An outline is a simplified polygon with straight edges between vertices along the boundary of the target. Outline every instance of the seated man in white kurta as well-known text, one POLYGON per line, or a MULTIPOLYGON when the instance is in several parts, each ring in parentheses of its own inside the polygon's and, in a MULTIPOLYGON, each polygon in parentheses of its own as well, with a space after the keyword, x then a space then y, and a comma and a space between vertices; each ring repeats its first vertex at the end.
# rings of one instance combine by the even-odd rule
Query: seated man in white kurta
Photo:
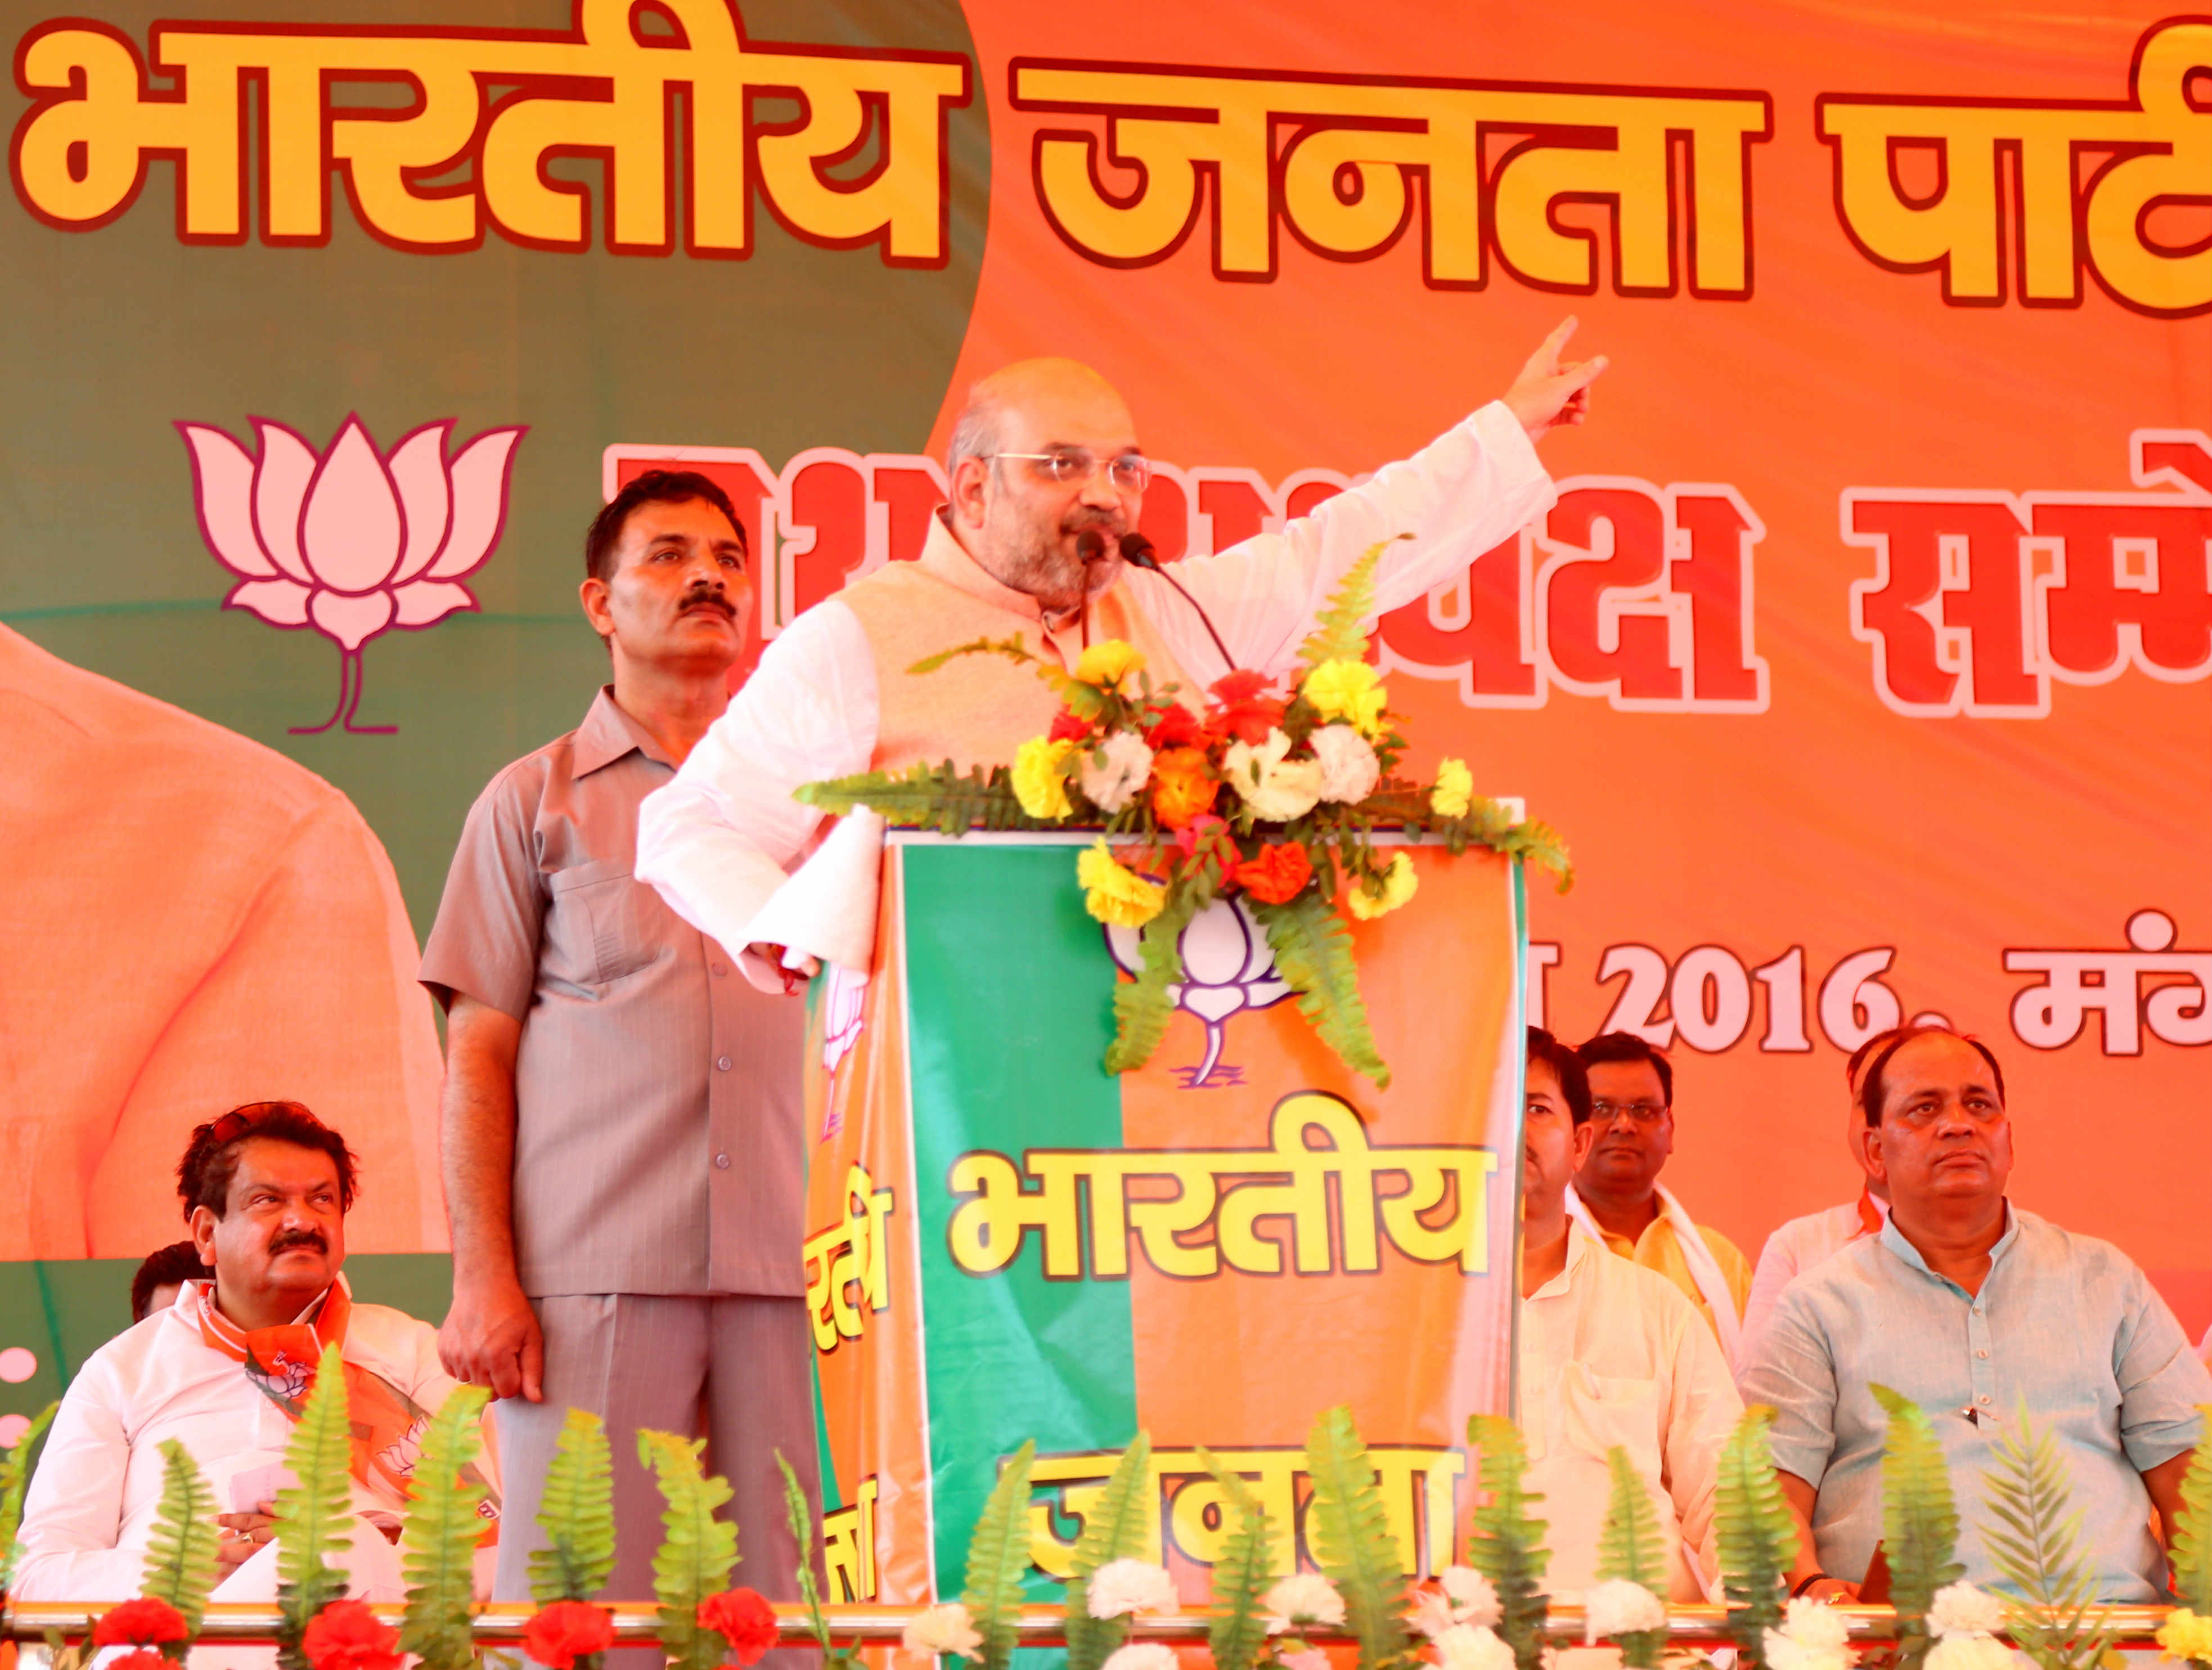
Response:
POLYGON ((284 1454, 325 1346, 341 1346, 354 1434, 354 1530, 349 1592, 372 1602, 404 1598, 395 1534, 404 1515, 422 1427, 455 1386, 439 1364, 434 1329, 392 1308, 353 1303, 343 1277, 344 1219, 355 1195, 355 1160, 341 1137, 295 1102, 252 1103, 196 1130, 178 1176, 194 1240, 214 1279, 185 1283, 176 1300, 105 1345, 85 1363, 65 1393, 27 1496, 14 1591, 16 1599, 112 1602, 137 1594, 163 1483, 162 1440, 176 1438, 191 1454, 223 1508, 217 1600, 269 1600, 276 1590, 270 1514, 284 1454))
POLYGON ((1595 1137, 1589 1078, 1577 1056, 1541 1028, 1530 1027, 1524 1120, 1524 1173, 1518 1412, 1531 1459, 1526 1486, 1541 1494, 1552 1555, 1547 1584, 1565 1597, 1594 1584, 1597 1545, 1611 1493, 1607 1450, 1622 1447, 1644 1481, 1669 1546, 1668 1599, 1704 1602, 1718 1574, 1714 1515, 1718 1454, 1743 1409, 1717 1343, 1696 1308, 1667 1277, 1608 1252, 1588 1235, 1571 1232, 1565 1192, 1595 1137))

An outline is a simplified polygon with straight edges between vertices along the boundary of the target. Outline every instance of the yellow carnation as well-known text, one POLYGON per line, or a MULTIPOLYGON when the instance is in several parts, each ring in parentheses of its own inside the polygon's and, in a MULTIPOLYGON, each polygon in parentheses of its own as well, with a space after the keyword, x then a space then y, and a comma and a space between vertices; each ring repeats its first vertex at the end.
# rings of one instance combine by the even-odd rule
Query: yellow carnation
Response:
POLYGON ((1370 741, 1379 734, 1388 695, 1374 667, 1363 661, 1331 659, 1310 670, 1301 687, 1301 693, 1325 720, 1345 722, 1370 741))
POLYGON ((2187 1608, 2177 1608, 2170 1612, 2154 1637, 2167 1658, 2212 1661, 2212 1618, 2197 1615, 2187 1608))
POLYGON ((1473 781, 1470 770, 1463 761, 1455 758, 1447 758, 1440 762, 1435 783, 1431 795, 1431 809, 1439 816, 1449 819, 1463 817, 1471 808, 1473 781))
POLYGON ((1069 816, 1073 808, 1066 794, 1063 765, 1077 745, 1074 741, 1034 738, 1019 744, 1011 774, 1012 788, 1024 813, 1036 819, 1057 819, 1069 816))
POLYGON ((1078 881, 1086 890, 1085 908, 1094 918, 1110 926, 1139 928, 1159 914, 1165 899, 1165 887, 1132 873, 1117 861, 1102 838, 1078 856, 1078 881))
POLYGON ((1107 691, 1121 691, 1123 681, 1140 670, 1146 663, 1142 654, 1123 640, 1106 640, 1083 649, 1073 676, 1079 680, 1107 691))
POLYGON ((1399 851, 1380 877, 1380 893, 1370 891, 1371 883, 1356 880, 1346 895, 1346 902, 1354 917, 1370 921, 1401 906, 1414 894, 1419 882, 1408 855, 1399 851))

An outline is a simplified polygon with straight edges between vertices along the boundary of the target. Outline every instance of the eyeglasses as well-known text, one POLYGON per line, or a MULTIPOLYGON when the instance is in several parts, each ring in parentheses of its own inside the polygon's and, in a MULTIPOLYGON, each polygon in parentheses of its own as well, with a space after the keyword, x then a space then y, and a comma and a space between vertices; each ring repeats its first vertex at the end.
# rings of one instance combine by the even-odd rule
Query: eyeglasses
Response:
POLYGON ((1600 1121, 1609 1124, 1624 1114, 1638 1127, 1649 1127, 1656 1124, 1668 1111, 1664 1105, 1649 1102, 1615 1103, 1600 1100, 1593 1102, 1593 1112, 1600 1121))
POLYGON ((987 455, 992 460, 1008 459, 1030 462, 1035 476, 1057 485, 1087 484, 1103 468, 1116 491, 1140 494, 1148 486, 1151 477, 1151 463, 1140 454, 1128 451, 1109 460, 1102 460, 1085 448, 1062 448, 1039 454, 1003 453, 987 455))

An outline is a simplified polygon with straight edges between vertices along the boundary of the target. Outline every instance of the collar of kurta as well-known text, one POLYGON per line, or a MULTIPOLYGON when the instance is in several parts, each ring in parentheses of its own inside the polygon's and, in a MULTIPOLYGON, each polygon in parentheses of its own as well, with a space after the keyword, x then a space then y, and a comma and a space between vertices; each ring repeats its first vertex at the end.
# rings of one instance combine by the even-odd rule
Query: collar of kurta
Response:
POLYGON ((635 750, 673 771, 675 767, 648 733, 616 702, 611 685, 600 689, 582 723, 574 735, 572 774, 579 778, 616 761, 635 750))
POLYGON ((940 506, 930 517, 927 534, 917 561, 921 568, 933 577, 987 603, 1052 631, 1062 630, 1078 618, 1080 607, 1048 619, 1038 598, 1005 584, 989 573, 968 552, 951 529, 945 513, 948 507, 940 506))

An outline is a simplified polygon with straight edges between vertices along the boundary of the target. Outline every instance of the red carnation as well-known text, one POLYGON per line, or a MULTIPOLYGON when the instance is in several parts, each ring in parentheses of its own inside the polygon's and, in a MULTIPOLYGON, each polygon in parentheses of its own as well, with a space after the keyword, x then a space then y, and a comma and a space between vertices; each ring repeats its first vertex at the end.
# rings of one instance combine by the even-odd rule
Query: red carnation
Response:
POLYGON ((1205 733, 1197 716, 1178 702, 1167 707, 1146 734, 1145 741, 1156 753, 1172 747, 1194 746, 1203 741, 1205 733))
POLYGON ((1091 722, 1080 718, 1063 707, 1054 716, 1048 733, 1048 741, 1084 741, 1091 735, 1093 728, 1091 722))
POLYGON ((368 1604, 354 1600, 338 1600, 329 1604, 307 1624, 300 1647, 313 1670, 399 1670, 402 1661, 397 1630, 379 1620, 368 1604))
POLYGON ((1268 732, 1280 723, 1285 706, 1284 700, 1270 692, 1271 680, 1264 673, 1242 669, 1233 671, 1209 687, 1215 702, 1208 716, 1208 725, 1218 736, 1236 738, 1255 747, 1266 741, 1268 732))
POLYGON ((547 1670, 569 1670, 576 1658, 604 1651, 612 1644, 614 1636, 611 1617, 605 1610, 584 1602, 563 1600, 545 1605, 526 1624, 523 1646, 529 1658, 547 1670))
POLYGON ((112 1606, 94 1623, 91 1634, 92 1645, 101 1648, 125 1644, 145 1648, 186 1641, 191 1634, 185 1619, 176 1609, 158 1598, 141 1597, 112 1606))
POLYGON ((777 1618, 771 1606, 761 1594, 749 1588, 740 1588, 708 1597, 698 1608, 699 1625, 721 1634, 728 1642, 737 1664, 750 1667, 779 1641, 777 1618))
POLYGON ((1304 888, 1314 872, 1304 846, 1294 841, 1265 845, 1255 857, 1237 862, 1230 877, 1255 899, 1269 904, 1285 904, 1304 888))

